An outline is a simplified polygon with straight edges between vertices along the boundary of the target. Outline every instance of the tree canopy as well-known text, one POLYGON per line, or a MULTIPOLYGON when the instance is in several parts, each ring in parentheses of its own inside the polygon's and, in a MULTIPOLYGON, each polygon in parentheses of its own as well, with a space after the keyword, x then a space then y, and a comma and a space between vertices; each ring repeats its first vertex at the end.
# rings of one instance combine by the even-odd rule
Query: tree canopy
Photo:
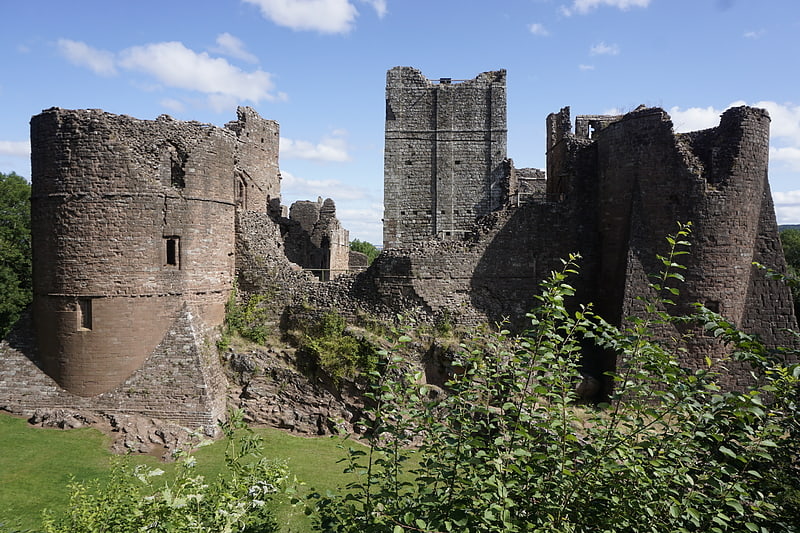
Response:
MULTIPOLYGON (((789 277, 796 280, 800 274, 800 229, 788 228, 780 232, 780 238, 783 248, 788 270, 789 277)), ((791 287, 796 315, 800 316, 800 286, 794 283, 791 287)))
POLYGON ((369 264, 373 264, 372 263, 376 257, 380 254, 380 250, 374 245, 368 242, 359 240, 360 239, 355 239, 350 242, 350 249, 367 255, 369 264))
POLYGON ((0 336, 4 336, 19 317, 25 307, 30 303, 32 296, 30 209, 31 185, 22 177, 12 172, 8 174, 0 173, 0 292, 3 296, 0 300, 0 336))

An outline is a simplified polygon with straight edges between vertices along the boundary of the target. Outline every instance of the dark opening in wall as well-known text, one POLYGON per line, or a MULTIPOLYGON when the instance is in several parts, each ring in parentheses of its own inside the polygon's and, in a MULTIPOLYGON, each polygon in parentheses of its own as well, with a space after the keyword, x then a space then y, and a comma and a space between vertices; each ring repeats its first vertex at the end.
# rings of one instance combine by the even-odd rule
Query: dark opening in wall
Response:
POLYGON ((183 167, 183 162, 179 160, 173 159, 171 162, 171 186, 178 188, 185 188, 185 171, 183 167))
POLYGON ((164 238, 165 242, 165 266, 180 268, 180 237, 174 236, 169 236, 164 238))
POLYGON ((92 329, 92 299, 82 297, 77 299, 77 329, 85 331, 92 329))

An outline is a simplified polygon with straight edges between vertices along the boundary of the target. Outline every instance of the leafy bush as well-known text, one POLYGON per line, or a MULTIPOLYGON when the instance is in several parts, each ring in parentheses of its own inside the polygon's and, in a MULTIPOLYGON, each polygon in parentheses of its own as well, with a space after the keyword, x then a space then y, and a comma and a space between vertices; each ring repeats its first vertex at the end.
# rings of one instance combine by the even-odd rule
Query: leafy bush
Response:
POLYGON ((790 283, 794 304, 795 314, 800 317, 800 283, 796 283, 800 275, 800 230, 792 228, 783 230, 780 234, 780 237, 786 261, 789 278, 795 280, 795 283, 790 283))
MULTIPOLYGON (((674 318, 666 312, 683 268, 675 262, 686 249, 687 226, 668 239, 672 251, 661 259, 665 267, 652 286, 661 296, 655 301, 642 300, 647 314, 623 329, 608 324, 587 306, 571 311, 568 303, 574 292, 567 280, 576 273, 576 257, 571 258, 543 284, 538 307, 530 315, 531 329, 517 338, 505 332, 476 335, 460 349, 446 394, 434 394, 402 357, 385 352, 390 369, 369 374, 373 380, 369 451, 351 449, 346 471, 360 475, 342 494, 313 495, 309 507, 323 532, 552 532, 797 531, 800 436, 797 403, 800 367, 783 365, 755 339, 740 332, 720 316, 700 306, 692 316, 674 318), (729 360, 750 362, 755 383, 742 392, 724 392, 717 384, 716 365, 697 370, 681 368, 678 357, 681 347, 662 341, 653 334, 663 322, 693 321, 729 347, 729 360), (576 393, 581 345, 589 340, 619 356, 610 403, 593 406, 581 405, 576 393)), ((398 346, 411 340, 404 334, 397 339, 398 346)))
POLYGON ((346 331, 347 323, 343 317, 334 311, 326 311, 319 319, 308 325, 300 345, 300 349, 316 361, 320 368, 337 381, 343 378, 351 379, 363 373, 367 373, 375 369, 377 361, 377 352, 374 346, 363 338, 358 338, 351 335, 346 331))
POLYGON ((223 331, 217 346, 220 351, 226 350, 232 335, 237 334, 243 338, 259 344, 264 344, 271 334, 272 330, 269 325, 270 317, 270 311, 264 306, 267 296, 260 294, 250 295, 245 301, 239 302, 236 288, 234 287, 226 304, 226 313, 223 331))
POLYGON ((228 440, 226 455, 227 475, 209 481, 194 473, 195 461, 192 456, 183 456, 181 468, 176 480, 156 486, 154 482, 164 472, 141 465, 132 468, 124 461, 118 461, 107 484, 73 482, 70 508, 62 517, 47 512, 43 520, 45 533, 96 533, 112 531, 116 533, 137 533, 143 531, 176 533, 202 531, 251 533, 278 531, 269 503, 275 493, 285 487, 288 477, 288 470, 284 463, 268 461, 261 456, 261 442, 243 425, 241 412, 232 412, 230 422, 221 425, 228 440))

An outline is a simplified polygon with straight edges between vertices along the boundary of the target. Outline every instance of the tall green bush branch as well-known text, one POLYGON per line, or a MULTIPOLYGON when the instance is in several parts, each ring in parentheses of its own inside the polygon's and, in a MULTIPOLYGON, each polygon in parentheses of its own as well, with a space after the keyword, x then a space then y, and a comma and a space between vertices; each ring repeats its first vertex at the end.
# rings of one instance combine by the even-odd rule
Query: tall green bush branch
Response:
POLYGON ((453 362, 453 373, 442 394, 434 395, 401 365, 374 375, 380 401, 373 404, 373 419, 380 422, 369 437, 371 455, 354 456, 351 465, 360 465, 365 456, 373 467, 359 486, 370 490, 318 499, 314 508, 321 531, 397 532, 548 531, 668 532, 677 531, 796 531, 798 422, 797 415, 798 366, 783 365, 758 342, 707 310, 684 316, 670 313, 683 277, 677 257, 685 253, 689 227, 682 226, 668 240, 668 252, 659 258, 662 268, 643 303, 644 314, 623 328, 610 325, 594 314, 590 306, 576 308, 567 302, 575 294, 567 279, 578 271, 571 258, 543 284, 538 306, 530 313, 531 329, 524 336, 479 332, 463 343, 453 362), (663 338, 663 326, 693 322, 728 344, 732 358, 751 362, 757 381, 743 392, 724 392, 711 365, 695 370, 679 366, 680 344, 663 338), (621 369, 612 375, 616 385, 611 405, 589 406, 579 404, 573 386, 579 380, 581 346, 590 340, 617 353, 621 369))

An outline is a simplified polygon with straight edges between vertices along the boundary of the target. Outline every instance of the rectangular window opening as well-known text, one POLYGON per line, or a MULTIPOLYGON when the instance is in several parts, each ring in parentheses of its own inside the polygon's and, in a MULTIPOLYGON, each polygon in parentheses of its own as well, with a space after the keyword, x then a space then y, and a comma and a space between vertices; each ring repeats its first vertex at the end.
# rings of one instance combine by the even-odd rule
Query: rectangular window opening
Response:
POLYGON ((174 236, 165 237, 166 255, 165 262, 165 266, 179 267, 180 251, 180 237, 174 236))
POLYGON ((78 298, 77 303, 77 320, 78 330, 82 330, 84 331, 92 329, 92 298, 78 298))

